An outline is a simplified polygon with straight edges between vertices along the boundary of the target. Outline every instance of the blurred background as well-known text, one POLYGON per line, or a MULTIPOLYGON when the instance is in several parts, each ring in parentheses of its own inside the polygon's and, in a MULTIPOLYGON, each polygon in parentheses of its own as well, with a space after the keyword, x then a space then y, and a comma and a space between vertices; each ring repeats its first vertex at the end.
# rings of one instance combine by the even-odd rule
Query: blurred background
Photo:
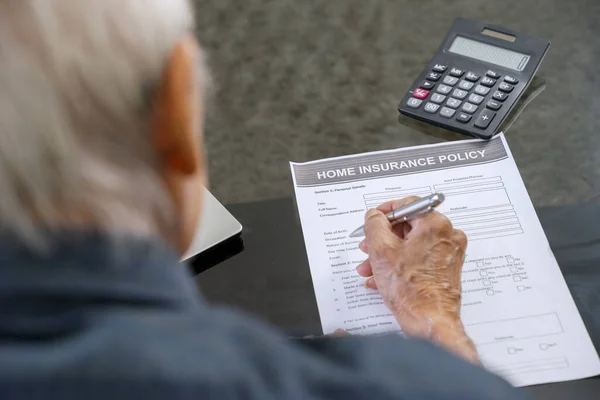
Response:
POLYGON ((288 161, 305 161, 326 157, 436 142, 440 140, 398 124, 397 106, 400 99, 437 49, 456 16, 480 20, 551 40, 551 48, 537 75, 547 80, 547 89, 528 106, 506 136, 534 204, 543 205, 600 202, 600 0, 501 0, 491 1, 469 0, 193 0, 197 10, 198 36, 207 53, 215 84, 209 103, 206 133, 210 164, 211 191, 224 203, 246 202, 293 195, 288 161))

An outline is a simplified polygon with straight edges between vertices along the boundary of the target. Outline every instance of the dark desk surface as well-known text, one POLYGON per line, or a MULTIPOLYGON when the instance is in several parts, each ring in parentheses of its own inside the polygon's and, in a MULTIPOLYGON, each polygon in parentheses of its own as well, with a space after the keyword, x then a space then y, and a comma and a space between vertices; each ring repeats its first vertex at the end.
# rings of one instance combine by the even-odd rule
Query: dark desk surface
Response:
MULTIPOLYGON (((294 202, 291 198, 233 205, 228 208, 241 222, 244 227, 242 237, 245 249, 240 253, 199 275, 196 280, 206 298, 211 302, 230 305, 243 310, 291 332, 310 334, 322 334, 321 327, 301 230, 294 202)), ((538 209, 538 213, 557 259, 596 347, 600 349, 600 312, 595 311, 600 309, 600 230, 596 229, 596 224, 600 219, 600 207, 592 205, 573 207, 550 207, 538 209)), ((600 377, 585 380, 529 387, 525 389, 531 397, 542 399, 597 399, 600 392, 600 377)))

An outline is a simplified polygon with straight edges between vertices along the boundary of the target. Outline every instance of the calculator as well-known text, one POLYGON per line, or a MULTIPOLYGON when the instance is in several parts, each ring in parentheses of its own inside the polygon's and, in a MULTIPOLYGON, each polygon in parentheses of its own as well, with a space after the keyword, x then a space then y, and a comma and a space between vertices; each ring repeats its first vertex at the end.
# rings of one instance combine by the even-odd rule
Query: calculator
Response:
POLYGON ((550 41, 518 33, 504 28, 466 19, 459 18, 454 23, 440 47, 401 101, 398 110, 403 114, 450 130, 484 139, 490 139, 510 112, 533 78, 549 48, 550 41))

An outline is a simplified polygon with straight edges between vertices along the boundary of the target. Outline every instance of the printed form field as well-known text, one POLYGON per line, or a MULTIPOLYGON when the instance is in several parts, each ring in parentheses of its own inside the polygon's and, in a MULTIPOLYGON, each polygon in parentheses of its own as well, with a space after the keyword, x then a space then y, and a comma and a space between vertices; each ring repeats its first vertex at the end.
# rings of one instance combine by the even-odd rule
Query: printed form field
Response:
POLYGON ((402 199, 409 196, 417 196, 422 197, 430 195, 433 193, 430 186, 424 186, 422 187, 412 188, 390 191, 367 194, 363 195, 365 200, 365 204, 367 209, 376 207, 388 201, 399 199, 402 199))
POLYGON ((452 221, 453 225, 466 233, 470 241, 522 234, 523 230, 519 220, 500 176, 453 183, 437 184, 433 186, 424 186, 391 191, 363 194, 366 209, 376 207, 385 202, 410 196, 424 197, 435 192, 443 193, 446 199, 443 205, 444 214, 452 221))
POLYGON ((465 231, 470 241, 522 234, 523 230, 518 217, 511 202, 501 177, 499 176, 461 182, 440 184, 434 185, 434 191, 443 193, 447 198, 443 205, 444 213, 452 222, 455 227, 465 231))

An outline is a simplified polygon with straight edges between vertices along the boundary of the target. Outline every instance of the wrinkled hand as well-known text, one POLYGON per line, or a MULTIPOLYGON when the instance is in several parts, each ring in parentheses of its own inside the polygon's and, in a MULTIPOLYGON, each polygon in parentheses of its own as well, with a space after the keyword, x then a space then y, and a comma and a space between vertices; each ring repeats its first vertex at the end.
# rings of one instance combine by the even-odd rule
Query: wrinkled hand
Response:
POLYGON ((366 238, 358 245, 362 251, 368 254, 368 259, 357 267, 358 273, 364 277, 370 277, 366 282, 367 287, 379 290, 387 307, 393 312, 404 332, 409 335, 429 338, 472 361, 477 361, 477 355, 473 344, 466 334, 460 318, 461 272, 468 239, 462 231, 453 229, 451 222, 443 215, 435 211, 408 222, 392 226, 384 215, 419 198, 410 197, 405 199, 384 203, 376 209, 368 210, 365 219, 365 228, 366 238))

